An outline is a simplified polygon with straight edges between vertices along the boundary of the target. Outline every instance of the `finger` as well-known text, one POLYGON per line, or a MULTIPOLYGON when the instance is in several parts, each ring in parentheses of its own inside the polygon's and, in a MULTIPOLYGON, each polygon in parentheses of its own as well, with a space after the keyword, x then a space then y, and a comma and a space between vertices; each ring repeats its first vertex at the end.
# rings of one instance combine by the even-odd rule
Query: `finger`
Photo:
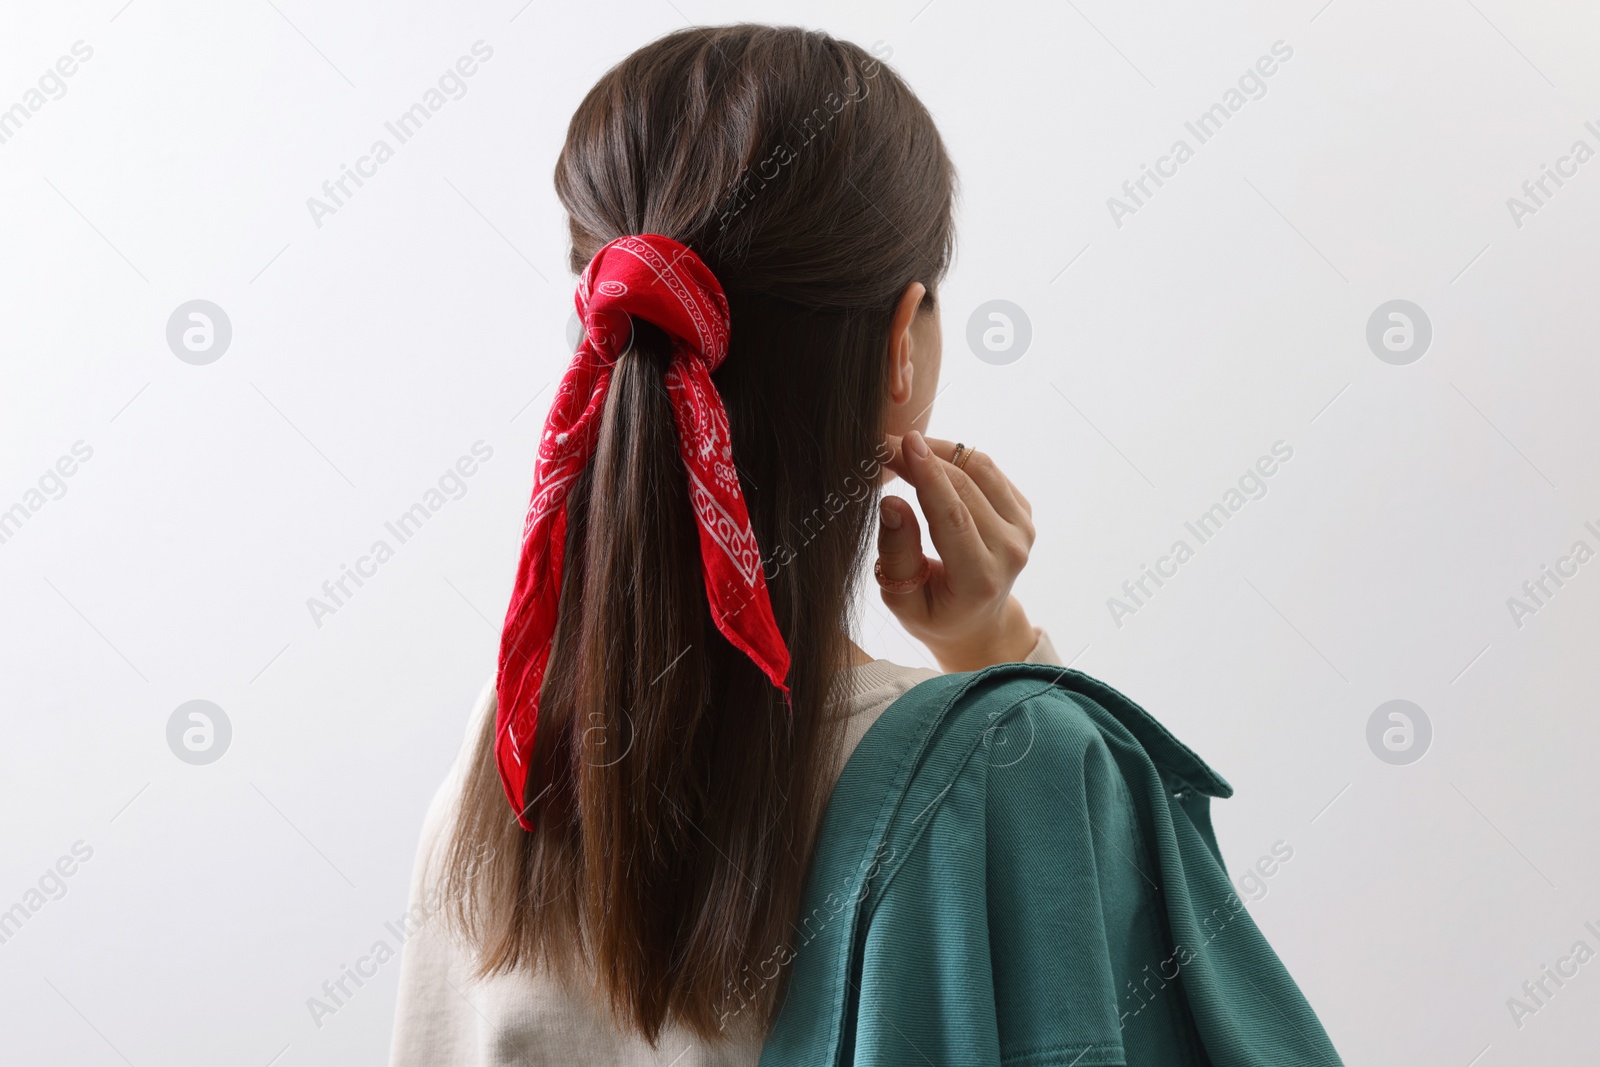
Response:
POLYGON ((1008 520, 999 514, 990 500, 974 480, 961 469, 946 461, 941 460, 948 478, 973 517, 985 545, 992 551, 998 549, 1002 544, 1015 539, 1022 528, 1019 524, 1008 520))
MULTIPOLYGON (((1012 504, 1017 517, 1015 521, 1003 517, 971 475, 948 460, 939 459, 947 477, 972 516, 984 544, 993 552, 1006 550, 1021 537, 1031 540, 1031 535, 1024 524, 1029 520, 1012 504)), ((974 461, 979 454, 973 453, 974 461)))
POLYGON ((882 460, 883 466, 903 480, 908 480, 909 473, 904 456, 903 445, 903 438, 895 435, 885 435, 884 441, 890 454, 887 459, 882 460))
MULTIPOLYGON (((910 504, 899 497, 887 496, 881 500, 878 542, 878 572, 888 581, 908 581, 916 578, 927 564, 922 547, 920 525, 910 504)), ((898 615, 921 606, 926 610, 926 595, 923 586, 900 592, 882 589, 883 601, 898 615)))
MULTIPOLYGON (((1011 482, 988 454, 977 450, 972 450, 958 470, 972 480, 1001 518, 1013 524, 1022 524, 1028 513, 1016 496, 1011 482)), ((954 464, 956 442, 929 438, 928 442, 934 453, 954 464)))
MULTIPOLYGON (((1029 522, 1019 508, 1013 507, 1018 520, 1008 520, 997 513, 992 503, 970 477, 946 458, 939 458, 939 449, 933 449, 934 458, 944 467, 947 476, 978 525, 980 536, 987 547, 994 549, 1013 536, 1009 528, 1029 522)), ((886 435, 885 441, 890 447, 891 455, 885 464, 907 482, 914 485, 910 466, 904 450, 904 439, 886 435)), ((949 442, 942 442, 947 453, 953 453, 953 445, 949 442)), ((1030 542, 1032 537, 1031 529, 1023 527, 1030 542)))
MULTIPOLYGON (((953 442, 925 438, 936 457, 945 454, 940 460, 950 480, 974 517, 986 546, 996 551, 1016 540, 1011 527, 1021 532, 1026 543, 1031 545, 1034 538, 1030 506, 1016 491, 1009 479, 982 453, 974 451, 969 458, 965 469, 956 467, 948 458, 954 454, 955 446, 953 442), (988 492, 967 472, 981 469, 991 488, 988 492), (991 494, 1001 501, 1004 512, 997 510, 991 494)), ((890 455, 883 465, 907 482, 911 482, 909 462, 905 457, 903 438, 886 434, 885 441, 890 455)))
POLYGON ((949 574, 954 576, 986 574, 989 567, 989 552, 970 508, 952 482, 949 472, 955 471, 953 466, 935 456, 917 432, 912 430, 904 439, 906 479, 915 488, 922 511, 928 523, 928 532, 949 574))

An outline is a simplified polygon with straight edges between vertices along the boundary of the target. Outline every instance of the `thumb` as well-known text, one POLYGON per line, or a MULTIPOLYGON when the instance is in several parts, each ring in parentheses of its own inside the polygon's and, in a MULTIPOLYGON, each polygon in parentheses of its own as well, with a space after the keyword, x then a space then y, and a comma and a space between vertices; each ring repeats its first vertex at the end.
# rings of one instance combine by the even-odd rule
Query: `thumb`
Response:
MULTIPOLYGON (((923 573, 926 562, 922 549, 920 527, 912 507, 904 500, 895 496, 886 496, 881 500, 878 545, 879 560, 875 573, 885 582, 905 582, 913 580, 923 573)), ((924 600, 923 588, 919 585, 897 592, 885 587, 883 594, 884 602, 894 609, 924 600)))

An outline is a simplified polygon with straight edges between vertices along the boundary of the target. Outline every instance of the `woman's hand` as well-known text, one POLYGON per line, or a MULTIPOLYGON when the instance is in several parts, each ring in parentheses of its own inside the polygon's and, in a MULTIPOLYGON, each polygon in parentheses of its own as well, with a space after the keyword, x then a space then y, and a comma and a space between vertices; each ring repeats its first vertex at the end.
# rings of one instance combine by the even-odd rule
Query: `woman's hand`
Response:
POLYGON ((926 582, 905 592, 882 591, 883 600, 907 631, 927 645, 946 672, 975 670, 997 663, 1023 660, 1031 652, 1039 637, 1010 588, 1026 563, 1035 535, 1029 503, 985 453, 974 451, 961 469, 954 466, 955 443, 911 433, 886 439, 893 453, 887 466, 915 489, 939 559, 924 557, 918 520, 908 501, 886 495, 881 502, 878 568, 882 578, 891 582, 915 579, 925 565, 929 570, 926 582))

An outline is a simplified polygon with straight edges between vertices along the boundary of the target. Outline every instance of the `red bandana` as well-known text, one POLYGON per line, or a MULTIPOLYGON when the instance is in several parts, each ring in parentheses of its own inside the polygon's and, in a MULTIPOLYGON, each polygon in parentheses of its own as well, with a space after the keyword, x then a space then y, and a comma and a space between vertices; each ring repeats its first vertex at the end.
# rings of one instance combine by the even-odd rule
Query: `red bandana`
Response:
POLYGON ((691 249, 664 236, 648 234, 618 238, 601 248, 580 278, 574 302, 585 332, 551 406, 539 446, 521 556, 499 652, 496 760, 507 796, 524 829, 535 829, 524 809, 524 794, 538 717, 538 702, 558 613, 566 529, 566 492, 594 453, 614 363, 631 338, 630 316, 652 323, 671 336, 674 351, 664 379, 674 412, 689 494, 698 527, 705 587, 713 619, 720 632, 787 694, 788 651, 773 616, 758 550, 733 464, 727 414, 710 376, 726 356, 729 336, 729 306, 719 282, 691 249))

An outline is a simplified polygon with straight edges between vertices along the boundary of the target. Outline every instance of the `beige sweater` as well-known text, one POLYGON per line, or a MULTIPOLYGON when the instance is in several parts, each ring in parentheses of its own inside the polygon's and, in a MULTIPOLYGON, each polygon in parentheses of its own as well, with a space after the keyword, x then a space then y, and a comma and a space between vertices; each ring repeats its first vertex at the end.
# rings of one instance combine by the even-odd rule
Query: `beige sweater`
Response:
MULTIPOLYGON (((619 1029, 603 1005, 594 1003, 582 990, 543 973, 520 972, 479 981, 472 977, 471 952, 448 937, 428 903, 432 898, 427 880, 432 854, 446 832, 481 723, 496 710, 492 681, 476 702, 461 749, 450 772, 433 799, 424 823, 411 889, 411 934, 404 946, 391 1056, 391 1067, 600 1067, 754 1067, 760 1057, 761 1039, 752 1036, 706 1045, 679 1028, 668 1028, 655 1048, 633 1033, 619 1029)), ((838 761, 828 772, 833 783, 866 731, 901 694, 938 673, 877 660, 850 669, 844 713, 849 717, 838 761)), ((1060 664, 1059 657, 1043 631, 1027 661, 1060 664)))

